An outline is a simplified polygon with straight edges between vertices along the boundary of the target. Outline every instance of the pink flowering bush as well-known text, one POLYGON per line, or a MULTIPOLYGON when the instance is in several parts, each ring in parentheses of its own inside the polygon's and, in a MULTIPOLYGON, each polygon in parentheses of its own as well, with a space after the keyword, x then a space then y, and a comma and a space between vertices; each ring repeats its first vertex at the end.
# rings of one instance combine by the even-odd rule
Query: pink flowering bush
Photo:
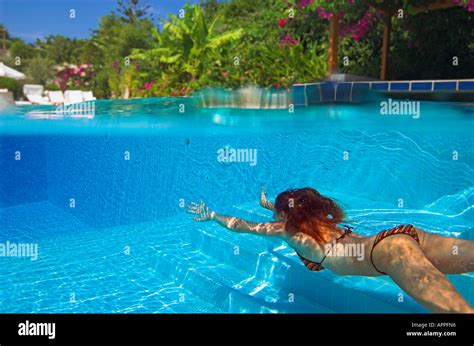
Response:
POLYGON ((474 12, 474 0, 453 0, 453 3, 457 5, 461 5, 465 8, 470 12, 474 12))
POLYGON ((83 89, 87 89, 91 86, 93 78, 95 76, 92 65, 88 64, 73 65, 71 64, 65 64, 56 68, 56 80, 60 87, 64 90, 68 88, 83 89))
POLYGON ((468 10, 470 12, 474 12, 474 0, 470 0, 465 6, 468 10))
POLYGON ((334 14, 328 11, 326 11, 320 7, 317 7, 316 11, 319 17, 326 20, 330 20, 333 16, 334 14))
POLYGON ((375 18, 373 14, 374 10, 370 8, 365 12, 363 17, 356 22, 351 24, 346 24, 342 25, 340 32, 340 37, 350 34, 354 40, 359 41, 366 36, 371 29, 375 21, 375 18))
POLYGON ((280 48, 282 48, 285 46, 292 46, 298 44, 298 39, 294 38, 289 34, 288 34, 281 39, 280 40, 280 48))
POLYGON ((177 97, 188 96, 192 94, 194 90, 198 89, 200 85, 196 80, 192 80, 187 83, 178 83, 170 79, 165 77, 165 78, 153 80, 143 83, 143 85, 132 85, 132 90, 134 95, 141 97, 163 97, 170 96, 177 97))

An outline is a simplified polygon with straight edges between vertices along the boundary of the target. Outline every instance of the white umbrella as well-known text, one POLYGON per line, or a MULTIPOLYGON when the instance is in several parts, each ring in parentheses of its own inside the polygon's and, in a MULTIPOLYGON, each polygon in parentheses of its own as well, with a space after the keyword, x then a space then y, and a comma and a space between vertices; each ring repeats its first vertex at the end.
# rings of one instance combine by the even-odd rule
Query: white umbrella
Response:
POLYGON ((19 80, 20 79, 24 79, 26 78, 25 74, 22 73, 16 70, 5 65, 1 62, 0 63, 0 77, 7 77, 19 80))

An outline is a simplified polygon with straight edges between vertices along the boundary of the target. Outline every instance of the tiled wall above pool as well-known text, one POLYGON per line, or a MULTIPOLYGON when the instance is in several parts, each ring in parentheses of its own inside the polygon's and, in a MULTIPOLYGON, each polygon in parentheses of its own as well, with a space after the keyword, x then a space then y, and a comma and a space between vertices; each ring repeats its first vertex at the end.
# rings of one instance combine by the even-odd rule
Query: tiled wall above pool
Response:
POLYGON ((380 92, 390 94, 398 94, 411 95, 448 93, 465 94, 469 94, 474 95, 474 80, 426 80, 424 81, 363 81, 345 82, 327 81, 318 83, 304 84, 295 84, 292 88, 293 103, 297 106, 305 106, 323 103, 346 102, 364 102, 369 100, 372 92, 380 92))

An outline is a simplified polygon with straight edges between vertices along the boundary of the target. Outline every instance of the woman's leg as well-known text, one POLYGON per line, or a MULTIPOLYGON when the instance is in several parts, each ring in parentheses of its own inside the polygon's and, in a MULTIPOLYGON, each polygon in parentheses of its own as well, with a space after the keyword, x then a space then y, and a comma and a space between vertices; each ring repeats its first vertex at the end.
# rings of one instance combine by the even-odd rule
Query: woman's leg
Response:
POLYGON ((408 236, 392 236, 385 239, 374 248, 373 257, 374 264, 382 271, 386 272, 392 279, 396 283, 408 294, 415 300, 433 312, 454 312, 473 313, 474 309, 469 305, 445 276, 429 261, 416 241, 408 236))
POLYGON ((470 272, 474 272, 474 241, 456 238, 437 235, 432 233, 424 232, 423 251, 426 256, 434 266, 436 266, 442 273, 449 274, 456 274, 470 272))

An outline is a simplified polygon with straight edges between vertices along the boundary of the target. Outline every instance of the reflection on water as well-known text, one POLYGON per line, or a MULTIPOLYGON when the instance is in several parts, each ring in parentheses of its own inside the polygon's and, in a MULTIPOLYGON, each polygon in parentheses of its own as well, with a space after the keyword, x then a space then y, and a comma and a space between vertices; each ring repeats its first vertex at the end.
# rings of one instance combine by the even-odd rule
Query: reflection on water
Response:
POLYGON ((195 95, 199 99, 201 107, 214 108, 232 108, 255 109, 287 109, 291 103, 291 98, 290 91, 286 90, 266 88, 258 88, 254 86, 249 86, 235 90, 231 89, 207 88, 200 91, 195 95))

